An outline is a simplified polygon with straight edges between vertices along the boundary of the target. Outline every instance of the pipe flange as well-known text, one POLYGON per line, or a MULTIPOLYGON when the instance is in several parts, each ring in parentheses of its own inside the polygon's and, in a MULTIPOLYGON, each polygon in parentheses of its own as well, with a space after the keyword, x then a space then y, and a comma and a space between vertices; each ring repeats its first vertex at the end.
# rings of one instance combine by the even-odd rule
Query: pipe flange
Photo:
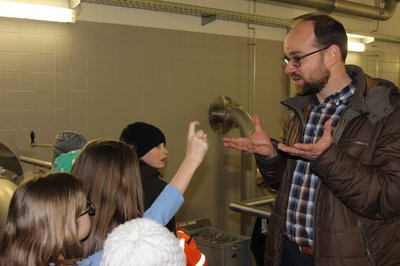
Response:
POLYGON ((238 127, 227 117, 230 115, 226 114, 231 107, 235 107, 240 108, 240 105, 234 102, 227 96, 220 96, 210 105, 209 112, 209 123, 212 129, 219 134, 224 134, 228 132, 232 129, 238 127))

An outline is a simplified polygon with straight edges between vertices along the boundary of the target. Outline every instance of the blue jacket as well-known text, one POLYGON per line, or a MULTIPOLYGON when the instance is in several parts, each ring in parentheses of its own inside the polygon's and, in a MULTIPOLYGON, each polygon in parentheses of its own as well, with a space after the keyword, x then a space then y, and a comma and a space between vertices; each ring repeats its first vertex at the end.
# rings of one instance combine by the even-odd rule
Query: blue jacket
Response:
MULTIPOLYGON (((180 192, 175 186, 171 185, 167 185, 156 200, 151 206, 144 214, 145 218, 153 219, 155 221, 163 225, 167 224, 179 209, 184 202, 184 198, 180 192)), ((103 254, 103 250, 100 250, 88 257, 77 262, 78 265, 91 266, 99 266, 103 254)))

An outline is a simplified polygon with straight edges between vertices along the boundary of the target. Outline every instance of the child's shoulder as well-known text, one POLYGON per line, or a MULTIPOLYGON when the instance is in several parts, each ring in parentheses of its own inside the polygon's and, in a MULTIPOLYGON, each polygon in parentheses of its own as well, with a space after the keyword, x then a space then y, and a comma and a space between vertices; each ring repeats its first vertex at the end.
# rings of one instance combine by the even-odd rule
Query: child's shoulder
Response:
POLYGON ((62 154, 55 159, 53 163, 51 171, 54 172, 70 172, 75 161, 77 157, 80 153, 80 150, 74 150, 67 153, 62 154))

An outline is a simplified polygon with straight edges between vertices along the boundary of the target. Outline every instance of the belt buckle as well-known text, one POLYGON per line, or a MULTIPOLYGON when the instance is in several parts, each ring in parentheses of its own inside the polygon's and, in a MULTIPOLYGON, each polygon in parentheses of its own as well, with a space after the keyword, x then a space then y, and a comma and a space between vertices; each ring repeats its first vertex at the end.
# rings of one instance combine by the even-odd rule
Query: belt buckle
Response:
POLYGON ((301 252, 308 255, 313 255, 313 248, 309 247, 304 247, 299 245, 298 247, 299 247, 300 252, 301 252))

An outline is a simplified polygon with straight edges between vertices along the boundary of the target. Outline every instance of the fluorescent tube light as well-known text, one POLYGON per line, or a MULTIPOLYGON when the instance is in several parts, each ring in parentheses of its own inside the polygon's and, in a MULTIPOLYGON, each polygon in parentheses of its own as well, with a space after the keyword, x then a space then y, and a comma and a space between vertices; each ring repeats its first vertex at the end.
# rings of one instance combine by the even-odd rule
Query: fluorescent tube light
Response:
POLYGON ((363 43, 351 41, 348 41, 348 51, 357 52, 364 52, 365 50, 365 44, 363 43))
POLYGON ((71 8, 51 6, 47 5, 41 5, 28 3, 5 1, 0 1, 0 16, 3 17, 22 18, 24 19, 41 20, 59 22, 76 22, 76 10, 71 8))
POLYGON ((366 48, 365 44, 371 43, 374 41, 374 37, 357 34, 347 33, 348 41, 348 51, 357 52, 364 52, 366 48))
POLYGON ((359 34, 355 34, 347 33, 348 38, 359 41, 360 42, 365 44, 370 43, 372 43, 374 41, 374 37, 370 36, 361 35, 359 34))

